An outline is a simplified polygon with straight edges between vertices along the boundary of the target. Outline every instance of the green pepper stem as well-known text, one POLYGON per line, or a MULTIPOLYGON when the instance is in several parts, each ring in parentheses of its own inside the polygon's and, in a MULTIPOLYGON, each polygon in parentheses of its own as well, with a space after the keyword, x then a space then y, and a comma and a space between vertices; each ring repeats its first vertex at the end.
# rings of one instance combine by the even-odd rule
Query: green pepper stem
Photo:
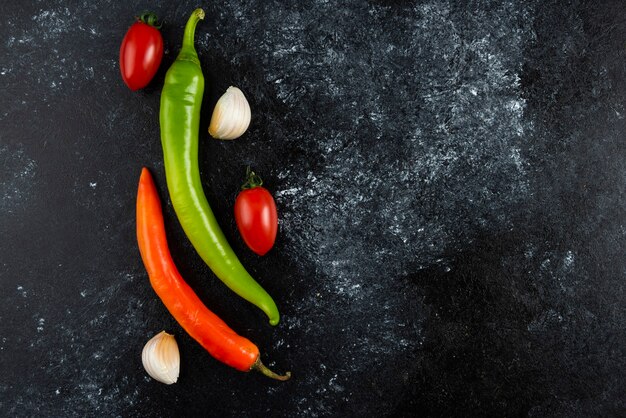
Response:
POLYGON ((194 10, 188 20, 184 30, 184 33, 182 49, 183 50, 190 48, 195 52, 194 44, 195 32, 196 27, 199 20, 203 20, 205 16, 204 10, 200 8, 194 10))
POLYGON ((246 181, 241 187, 242 190, 250 189, 261 186, 263 183, 263 181, 260 176, 258 176, 255 172, 251 171, 250 167, 248 166, 246 170, 246 181))
POLYGON ((265 366, 261 361, 259 356, 256 360, 251 369, 257 371, 270 378, 281 381, 285 381, 289 380, 291 376, 291 372, 287 372, 283 375, 279 375, 274 372, 265 366))

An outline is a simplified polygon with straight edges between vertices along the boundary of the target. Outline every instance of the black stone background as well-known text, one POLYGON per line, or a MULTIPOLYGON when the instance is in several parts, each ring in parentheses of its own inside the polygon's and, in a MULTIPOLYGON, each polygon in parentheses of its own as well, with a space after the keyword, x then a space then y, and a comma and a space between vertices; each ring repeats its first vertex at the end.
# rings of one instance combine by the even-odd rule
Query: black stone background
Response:
POLYGON ((206 193, 226 234, 244 264, 276 299, 283 316, 279 327, 271 328, 261 313, 225 288, 195 254, 175 219, 165 188, 158 122, 159 95, 165 73, 180 45, 182 29, 196 2, 4 1, 0 22, 0 409, 7 416, 480 416, 584 417, 626 415, 625 261, 626 14, 623 1, 469 2, 439 1, 203 1, 207 16, 197 30, 197 48, 208 85, 203 107, 200 160, 206 193), (134 201, 140 170, 145 165, 154 172, 164 204, 171 250, 180 270, 205 303, 239 332, 259 344, 265 362, 278 371, 293 370, 293 381, 277 384, 259 375, 236 372, 212 359, 175 324, 149 286, 135 243, 134 201), (240 239, 231 215, 234 199, 248 163, 257 170, 277 199, 281 227, 275 248, 263 259, 249 252, 240 239), (119 44, 134 15, 149 8, 164 18, 165 59, 154 83, 134 94, 120 80, 118 64, 119 44), (254 115, 249 132, 234 142, 218 142, 206 134, 212 106, 230 84, 247 93, 254 115), (183 356, 179 383, 166 387, 145 376, 139 355, 146 340, 163 329, 175 333, 183 356))

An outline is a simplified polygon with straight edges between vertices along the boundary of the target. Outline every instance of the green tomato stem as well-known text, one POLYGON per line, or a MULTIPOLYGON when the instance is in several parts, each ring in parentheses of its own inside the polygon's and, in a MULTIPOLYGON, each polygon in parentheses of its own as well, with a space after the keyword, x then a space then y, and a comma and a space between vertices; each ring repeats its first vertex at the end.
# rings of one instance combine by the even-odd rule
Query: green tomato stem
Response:
POLYGON ((246 181, 241 187, 242 190, 250 189, 261 186, 263 183, 263 181, 260 176, 258 176, 255 172, 251 171, 250 167, 248 165, 246 172, 246 181))
POLYGON ((157 15, 151 12, 143 12, 137 19, 141 22, 156 28, 156 29, 160 29, 162 27, 162 23, 159 23, 157 15))

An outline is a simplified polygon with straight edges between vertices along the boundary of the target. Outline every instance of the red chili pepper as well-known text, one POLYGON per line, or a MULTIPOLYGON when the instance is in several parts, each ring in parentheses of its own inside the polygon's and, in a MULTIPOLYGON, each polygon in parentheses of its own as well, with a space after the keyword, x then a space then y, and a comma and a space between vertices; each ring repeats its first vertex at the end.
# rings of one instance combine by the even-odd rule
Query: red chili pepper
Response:
POLYGON ((214 358, 240 371, 256 370, 271 378, 283 381, 289 379, 291 374, 279 375, 271 371, 261 363, 259 350, 255 344, 234 332, 228 325, 206 307, 181 276, 173 261, 167 243, 161 204, 152 177, 147 169, 143 168, 139 183, 137 199, 137 237, 141 255, 153 288, 171 314, 192 338, 202 345, 214 358))

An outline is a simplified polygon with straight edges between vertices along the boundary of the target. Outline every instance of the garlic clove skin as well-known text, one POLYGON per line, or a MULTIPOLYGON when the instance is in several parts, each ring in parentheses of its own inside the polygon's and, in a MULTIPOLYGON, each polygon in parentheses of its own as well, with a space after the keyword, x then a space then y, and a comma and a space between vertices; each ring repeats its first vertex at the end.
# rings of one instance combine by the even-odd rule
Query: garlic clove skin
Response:
POLYGON ((149 340, 144 347, 142 353, 142 363, 147 373, 154 379, 168 385, 175 383, 178 379, 180 368, 180 353, 174 336, 162 331, 149 340))
POLYGON ((230 140, 238 138, 246 131, 249 126, 251 118, 251 110, 249 104, 242 91, 238 87, 230 86, 217 102, 213 112, 209 128, 209 132, 211 136, 217 139, 230 140))

